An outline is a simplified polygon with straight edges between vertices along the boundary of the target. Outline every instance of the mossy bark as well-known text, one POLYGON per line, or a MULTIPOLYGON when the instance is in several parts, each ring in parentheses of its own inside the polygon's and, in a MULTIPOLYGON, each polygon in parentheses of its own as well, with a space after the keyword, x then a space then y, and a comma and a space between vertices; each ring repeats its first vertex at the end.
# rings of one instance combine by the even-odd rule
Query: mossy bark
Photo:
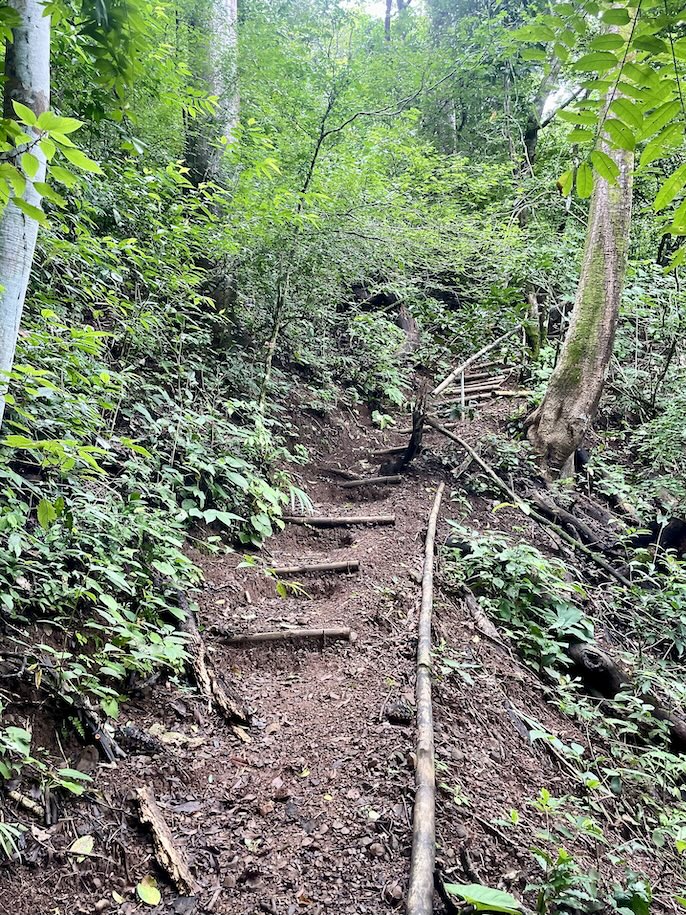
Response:
POLYGON ((621 172, 613 185, 596 175, 590 208, 582 268, 570 325, 558 363, 551 377, 543 402, 530 418, 528 435, 545 473, 551 477, 568 475, 574 452, 579 446, 597 410, 612 355, 625 272, 631 220, 633 152, 605 147, 604 151, 613 159, 621 172))

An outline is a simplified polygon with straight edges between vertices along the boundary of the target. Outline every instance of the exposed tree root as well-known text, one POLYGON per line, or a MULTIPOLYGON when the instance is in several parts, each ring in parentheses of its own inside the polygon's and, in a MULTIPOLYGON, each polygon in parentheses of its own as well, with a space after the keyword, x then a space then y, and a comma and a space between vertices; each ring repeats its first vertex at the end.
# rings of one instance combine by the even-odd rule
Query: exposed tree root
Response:
POLYGON ((631 583, 625 576, 615 569, 597 553, 573 537, 565 530, 538 512, 528 507, 519 496, 515 493, 502 481, 491 467, 462 439, 438 423, 434 417, 426 416, 426 423, 463 448, 494 482, 499 490, 505 494, 512 503, 530 517, 553 530, 558 536, 578 551, 582 552, 609 575, 626 587, 631 587, 631 583))

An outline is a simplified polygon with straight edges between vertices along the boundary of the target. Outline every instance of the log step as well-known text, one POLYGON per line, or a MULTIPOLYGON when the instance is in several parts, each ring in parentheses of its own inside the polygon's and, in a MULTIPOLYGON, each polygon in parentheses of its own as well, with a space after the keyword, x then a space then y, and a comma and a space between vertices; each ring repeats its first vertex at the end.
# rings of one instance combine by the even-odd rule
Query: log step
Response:
POLYGON ((359 571, 360 565, 359 560, 348 560, 326 563, 318 563, 276 567, 272 569, 273 573, 278 576, 316 573, 335 572, 354 572, 359 571))
POLYGON ((327 529, 330 528, 363 525, 395 525, 395 515, 383 515, 381 516, 354 516, 330 517, 284 516, 283 520, 288 523, 298 524, 311 527, 327 529))
POLYGON ((338 484, 340 487, 346 489, 369 485, 394 484, 399 484, 402 480, 402 476, 398 475, 390 475, 386 476, 382 476, 363 478, 356 480, 352 480, 338 484))

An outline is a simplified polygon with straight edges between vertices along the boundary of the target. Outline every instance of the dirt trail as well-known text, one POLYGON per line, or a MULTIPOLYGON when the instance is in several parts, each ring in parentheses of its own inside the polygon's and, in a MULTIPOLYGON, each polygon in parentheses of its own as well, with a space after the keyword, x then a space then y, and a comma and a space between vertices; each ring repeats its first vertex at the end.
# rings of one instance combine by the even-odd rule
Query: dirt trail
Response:
MULTIPOLYGON (((404 907, 409 865, 414 768, 414 691, 416 635, 424 531, 438 481, 449 481, 436 542, 441 543, 448 530, 445 520, 466 507, 463 496, 450 503, 450 472, 442 457, 453 449, 430 432, 426 451, 408 468, 401 485, 345 490, 327 470, 333 464, 371 476, 379 462, 365 463, 373 449, 402 441, 395 433, 380 434, 364 415, 336 415, 325 423, 308 419, 298 436, 310 448, 311 463, 298 471, 318 515, 395 514, 396 526, 323 530, 288 524, 246 568, 238 554, 221 557, 194 556, 207 575, 198 614, 210 656, 252 711, 251 726, 237 730, 210 711, 187 683, 166 683, 126 705, 125 720, 157 736, 165 746, 162 755, 131 755, 114 769, 99 765, 93 799, 70 801, 61 822, 47 832, 33 823, 28 865, 0 870, 2 897, 18 899, 15 915, 77 915, 110 911, 120 913, 260 913, 376 913, 404 907), (179 897, 155 864, 149 835, 139 824, 133 799, 136 786, 150 786, 178 844, 185 849, 200 891, 195 898, 179 897), (222 632, 274 630, 286 626, 349 626, 357 632, 356 642, 287 641, 246 647, 226 644, 222 632), (359 559, 360 573, 301 576, 283 597, 261 566, 359 559), (133 887, 148 874, 156 876, 164 899, 155 910, 138 901, 133 887), (63 852, 78 835, 95 837, 95 857, 79 861, 63 852)), ((566 743, 586 744, 585 735, 553 707, 542 683, 519 663, 511 647, 484 639, 464 606, 441 588, 440 560, 434 616, 438 864, 448 880, 504 886, 518 894, 535 875, 529 849, 546 818, 531 806, 542 787, 559 796, 574 792, 574 783, 543 743, 532 745, 517 710, 566 743), (503 825, 513 808, 522 816, 516 828, 503 825)), ((482 531, 496 525, 546 549, 547 534, 512 508, 499 508, 486 495, 470 494, 467 523, 482 531)), ((504 422, 511 404, 490 406, 464 433, 474 443, 504 422)), ((593 847, 576 849, 580 861, 593 861, 593 847)))

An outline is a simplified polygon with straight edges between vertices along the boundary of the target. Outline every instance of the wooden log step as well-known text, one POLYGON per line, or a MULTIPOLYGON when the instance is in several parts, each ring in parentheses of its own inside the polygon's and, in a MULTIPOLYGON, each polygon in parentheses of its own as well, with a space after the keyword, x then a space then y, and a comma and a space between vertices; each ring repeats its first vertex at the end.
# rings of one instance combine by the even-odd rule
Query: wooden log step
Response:
POLYGON ((230 644, 237 645, 300 639, 323 639, 355 641, 357 637, 356 632, 348 627, 330 627, 332 628, 309 629, 303 628, 268 631, 253 633, 224 634, 223 640, 230 644))
POLYGON ((381 516, 349 516, 335 517, 321 516, 317 517, 297 516, 284 516, 284 522, 326 529, 331 528, 361 525, 395 525, 395 515, 383 515, 381 516))
POLYGON ((338 484, 342 488, 352 488, 366 485, 399 484, 402 480, 402 475, 390 475, 386 476, 381 476, 357 479, 338 484))
POLYGON ((273 568, 273 573, 278 576, 316 573, 335 572, 354 572, 359 571, 360 565, 359 560, 348 560, 335 562, 307 564, 277 567, 273 568))

